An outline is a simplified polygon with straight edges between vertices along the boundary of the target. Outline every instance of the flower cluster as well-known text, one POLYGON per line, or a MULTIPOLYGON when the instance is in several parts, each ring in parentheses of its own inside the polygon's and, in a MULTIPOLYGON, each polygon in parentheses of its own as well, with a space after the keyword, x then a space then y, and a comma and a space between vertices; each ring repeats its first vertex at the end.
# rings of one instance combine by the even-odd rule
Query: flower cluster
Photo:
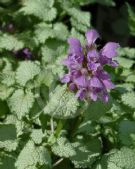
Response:
POLYGON ((68 67, 68 74, 66 74, 61 78, 61 82, 63 83, 67 83, 70 91, 72 91, 76 92, 76 96, 80 98, 81 100, 86 99, 90 99, 94 101, 98 99, 100 99, 106 102, 109 100, 108 91, 114 88, 114 84, 112 83, 109 75, 104 69, 104 65, 109 65, 113 67, 115 67, 118 65, 117 61, 113 60, 113 58, 117 56, 117 51, 115 50, 119 47, 119 43, 109 42, 102 48, 103 49, 97 50, 96 42, 96 39, 100 37, 97 31, 93 29, 90 29, 86 34, 86 39, 87 41, 85 46, 81 46, 81 44, 79 40, 75 38, 70 38, 68 39, 69 47, 68 57, 61 63, 68 67))

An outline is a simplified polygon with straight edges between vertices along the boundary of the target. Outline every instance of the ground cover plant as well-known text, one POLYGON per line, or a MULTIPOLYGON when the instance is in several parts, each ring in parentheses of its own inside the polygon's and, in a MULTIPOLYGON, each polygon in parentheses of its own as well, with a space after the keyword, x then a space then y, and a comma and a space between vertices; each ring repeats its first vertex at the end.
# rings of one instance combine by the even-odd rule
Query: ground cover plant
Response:
POLYGON ((7 0, 1 0, 0 3, 0 104, 0 169, 77 169, 81 168, 88 169, 135 169, 135 37, 135 8, 133 2, 129 1, 103 0, 7 0))

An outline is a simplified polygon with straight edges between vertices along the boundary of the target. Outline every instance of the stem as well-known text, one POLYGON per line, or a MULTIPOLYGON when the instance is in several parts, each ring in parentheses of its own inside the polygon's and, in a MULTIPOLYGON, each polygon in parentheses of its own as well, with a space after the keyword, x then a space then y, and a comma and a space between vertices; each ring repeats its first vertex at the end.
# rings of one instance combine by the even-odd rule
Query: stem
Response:
POLYGON ((61 158, 53 164, 53 168, 54 167, 60 164, 63 160, 63 158, 61 158))
POLYGON ((75 119, 74 125, 72 129, 71 130, 71 137, 75 137, 74 136, 76 133, 76 129, 77 131, 78 127, 82 121, 83 118, 83 114, 88 107, 89 103, 88 101, 85 101, 84 106, 83 104, 82 108, 79 109, 79 114, 81 115, 76 118, 78 119, 75 119))
POLYGON ((53 117, 51 117, 50 121, 51 127, 51 131, 53 135, 54 132, 54 126, 53 117))
POLYGON ((55 133, 55 134, 57 138, 59 134, 62 129, 65 122, 62 122, 62 120, 59 120, 57 127, 57 130, 56 128, 55 133))

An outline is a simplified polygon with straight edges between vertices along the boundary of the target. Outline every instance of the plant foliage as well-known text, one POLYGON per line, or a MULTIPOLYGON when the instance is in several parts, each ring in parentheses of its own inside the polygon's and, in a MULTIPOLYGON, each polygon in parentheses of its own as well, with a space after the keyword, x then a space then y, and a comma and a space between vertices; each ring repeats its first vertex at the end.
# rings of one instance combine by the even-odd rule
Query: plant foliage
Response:
POLYGON ((64 169, 77 169, 81 168, 88 169, 135 169, 135 48, 132 39, 134 40, 135 32, 135 9, 131 2, 124 1, 121 3, 114 0, 12 0, 1 0, 0 3, 0 88, 0 169, 64 169), (67 85, 61 84, 60 79, 66 71, 61 63, 64 58, 66 58, 68 51, 68 46, 67 41, 68 37, 73 37, 77 38, 84 44, 84 36, 86 31, 93 27, 97 28, 103 38, 102 42, 109 40, 120 42, 121 47, 118 51, 118 57, 116 58, 119 63, 118 68, 113 69, 108 66, 104 68, 109 72, 116 87, 110 94, 110 101, 106 103, 100 101, 94 102, 81 101, 76 98, 74 93, 70 92, 67 85))

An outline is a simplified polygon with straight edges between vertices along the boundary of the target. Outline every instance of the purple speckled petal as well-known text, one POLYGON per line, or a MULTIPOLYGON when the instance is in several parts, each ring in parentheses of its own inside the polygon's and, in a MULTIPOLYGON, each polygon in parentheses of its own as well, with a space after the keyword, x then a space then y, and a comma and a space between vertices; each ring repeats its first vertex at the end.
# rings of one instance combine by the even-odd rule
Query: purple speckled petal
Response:
POLYGON ((100 67, 100 63, 91 62, 87 64, 89 70, 96 71, 97 71, 98 67, 100 67))
POLYGON ((88 62, 89 61, 97 61, 99 57, 99 54, 96 49, 93 49, 89 51, 87 55, 88 62))
POLYGON ((99 70, 101 71, 97 71, 96 74, 97 77, 103 80, 108 79, 110 79, 110 75, 106 72, 103 70, 99 70))
POLYGON ((97 93, 94 91, 93 90, 90 94, 91 99, 94 101, 98 100, 97 99, 97 93))
POLYGON ((74 80, 74 82, 77 86, 79 89, 81 87, 86 88, 87 86, 87 81, 85 76, 83 75, 74 80))
POLYGON ((64 65, 68 67, 68 68, 73 70, 74 69, 78 70, 81 69, 82 66, 81 63, 83 61, 83 57, 82 56, 70 55, 69 56, 69 57, 63 60, 62 63, 64 65))
POLYGON ((118 66, 118 62, 116 60, 112 60, 112 58, 108 58, 104 56, 101 56, 99 60, 99 61, 101 64, 102 65, 109 65, 113 67, 117 67, 118 66))
POLYGON ((90 80, 90 86, 93 87, 98 88, 102 88, 103 86, 99 79, 96 77, 92 77, 90 80))
POLYGON ((69 47, 69 53, 72 54, 82 55, 82 48, 81 44, 79 40, 75 38, 70 38, 68 39, 69 47))
POLYGON ((102 98, 104 102, 108 102, 109 98, 109 96, 107 92, 105 90, 102 95, 102 98))
POLYGON ((87 32, 86 33, 86 37, 88 45, 91 46, 94 42, 95 44, 96 39, 100 37, 99 33, 94 29, 92 29, 87 32))
POLYGON ((82 68, 81 70, 81 74, 84 75, 88 75, 88 70, 86 68, 82 68))
POLYGON ((72 81, 77 78, 78 78, 82 75, 80 71, 74 70, 73 70, 69 73, 71 73, 71 79, 72 81))
POLYGON ((85 98, 86 94, 86 90, 85 89, 81 89, 77 91, 79 92, 76 93, 76 97, 78 97, 82 100, 85 98))
POLYGON ((103 84, 105 85, 106 89, 114 89, 115 87, 115 85, 109 80, 102 80, 103 84))
POLYGON ((120 46, 118 43, 112 42, 108 42, 103 48, 101 51, 102 55, 107 57, 108 58, 112 58, 117 56, 117 48, 121 47, 120 46))

